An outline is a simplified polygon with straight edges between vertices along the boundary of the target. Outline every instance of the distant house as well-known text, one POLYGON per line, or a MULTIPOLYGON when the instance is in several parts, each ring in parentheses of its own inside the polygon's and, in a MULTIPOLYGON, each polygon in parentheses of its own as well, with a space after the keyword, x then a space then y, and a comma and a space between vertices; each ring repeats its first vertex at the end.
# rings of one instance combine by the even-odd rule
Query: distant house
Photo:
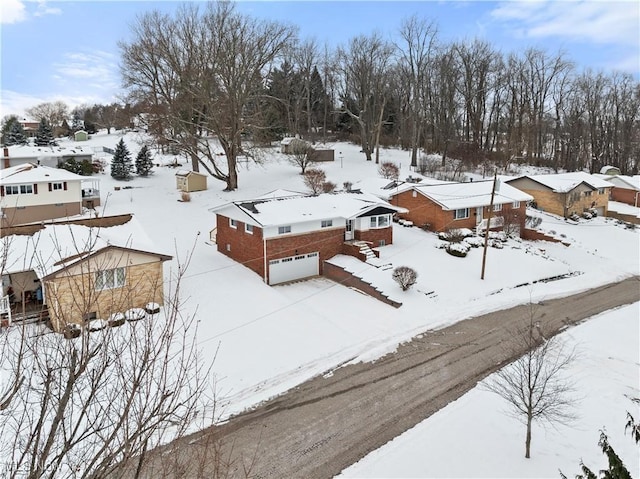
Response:
POLYGON ((88 141, 89 135, 87 134, 89 133, 84 130, 79 130, 74 133, 74 139, 76 142, 83 141, 88 141))
POLYGON ((312 145, 305 140, 299 138, 293 137, 285 137, 280 141, 281 148, 281 152, 285 154, 295 154, 303 152, 312 145))
MULTIPOLYGON (((480 230, 487 229, 494 181, 485 181, 458 183, 450 182, 426 183, 405 183, 389 189, 389 203, 404 208, 408 211, 398 215, 417 226, 424 227, 437 232, 453 229, 466 228, 480 230)), ((534 197, 498 180, 496 185, 491 214, 492 219, 490 229, 509 227, 511 231, 523 231, 526 217, 526 205, 534 197)))
POLYGON ((35 137, 37 133, 39 126, 39 121, 32 120, 24 118, 19 121, 25 133, 25 136, 30 137, 35 137))
POLYGON ((608 201, 613 184, 585 172, 566 173, 539 175, 527 175, 507 180, 508 184, 533 196, 536 206, 545 211, 567 218, 574 214, 581 214, 586 211, 594 208, 599 216, 606 216, 608 211, 608 201))
POLYGON ((8 147, 4 147, 2 161, 0 164, 0 168, 6 168, 27 163, 32 163, 52 167, 56 167, 67 160, 72 159, 80 163, 85 160, 89 162, 93 162, 93 149, 83 147, 41 146, 13 145, 8 147))
POLYGON ((599 176, 602 179, 613 185, 610 195, 610 200, 625 203, 636 207, 640 207, 640 175, 631 176, 623 175, 613 175, 604 174, 599 176))
MULTIPOLYGON (((27 310, 36 308, 48 316, 54 329, 61 332, 68 323, 84 324, 91 319, 108 319, 112 314, 123 313, 133 308, 144 308, 149 303, 163 304, 163 263, 172 257, 154 252, 146 235, 134 218, 124 225, 105 228, 94 228, 77 225, 49 225, 32 235, 17 235, 11 237, 12 249, 0 252, 1 260, 8 265, 2 272, 3 296, 11 285, 18 303, 27 310)), ((21 311, 20 306, 13 311, 21 311)))
POLYGON ((234 202, 212 209, 216 214, 217 224, 215 238, 218 251, 245 265, 261 276, 266 283, 272 285, 322 274, 324 261, 338 254, 346 254, 365 259, 371 248, 392 244, 392 215, 404 209, 395 207, 371 195, 350 193, 325 194, 313 197, 290 196, 287 191, 287 196, 278 198, 268 194, 258 199, 234 202))
POLYGON ((181 169, 176 172, 176 187, 180 190, 186 192, 193 192, 207 189, 207 175, 201 173, 188 170, 181 169))
POLYGON ((606 165, 601 168, 600 173, 600 174, 607 175, 620 175, 621 173, 620 169, 617 167, 609 165, 606 165))
POLYGON ((62 169, 55 168, 30 163, 11 167, 0 170, 0 214, 2 228, 22 224, 58 218, 63 218, 82 214, 82 207, 93 208, 100 205, 99 180, 81 176, 62 169))

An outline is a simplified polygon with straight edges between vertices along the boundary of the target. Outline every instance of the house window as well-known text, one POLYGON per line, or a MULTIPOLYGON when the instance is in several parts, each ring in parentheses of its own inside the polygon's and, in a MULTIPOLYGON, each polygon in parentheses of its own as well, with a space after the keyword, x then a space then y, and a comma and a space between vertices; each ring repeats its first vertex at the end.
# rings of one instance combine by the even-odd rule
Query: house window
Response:
POLYGON ((514 201, 512 207, 512 209, 519 209, 520 207, 520 201, 514 201))
POLYGON ((386 243, 384 239, 380 239, 378 242, 378 246, 385 246, 386 244, 386 243))
POLYGON ((103 290, 119 288, 124 286, 126 277, 125 268, 117 268, 113 269, 99 271, 95 273, 95 289, 99 291, 103 290))
POLYGON ((493 210, 494 212, 501 211, 502 209, 502 204, 494 204, 493 206, 493 210))
POLYGON ((232 229, 233 228, 237 229, 237 221, 235 219, 231 219, 230 217, 229 221, 229 225, 232 229))
POLYGON ((20 194, 33 194, 33 185, 29 184, 27 185, 20 185, 20 194))
POLYGON ((370 218, 370 228, 384 228, 389 226, 390 224, 390 215, 386 214, 388 215, 384 215, 372 216, 370 218))
POLYGON ((6 195, 12 195, 19 194, 19 186, 17 185, 7 185, 9 186, 4 186, 4 191, 6 195))
POLYGON ((321 227, 324 228, 328 227, 332 227, 333 223, 332 224, 332 220, 322 220, 321 223, 321 227))
POLYGON ((454 211, 454 219, 456 220, 469 218, 469 210, 468 208, 464 208, 462 209, 458 209, 454 211))
POLYGON ((605 193, 605 189, 603 188, 599 188, 598 190, 598 194, 602 195, 603 194, 605 193))
POLYGON ((290 233, 291 231, 291 226, 289 225, 285 226, 279 226, 278 229, 278 234, 283 234, 290 233))
POLYGON ((253 225, 247 224, 245 222, 245 232, 249 234, 253 234, 253 229, 254 229, 253 225))
POLYGON ((54 191, 63 190, 63 183, 61 182, 55 182, 53 183, 52 184, 52 190, 54 191))
POLYGON ((592 192, 593 191, 586 191, 585 190, 584 195, 587 197, 591 196, 592 192))

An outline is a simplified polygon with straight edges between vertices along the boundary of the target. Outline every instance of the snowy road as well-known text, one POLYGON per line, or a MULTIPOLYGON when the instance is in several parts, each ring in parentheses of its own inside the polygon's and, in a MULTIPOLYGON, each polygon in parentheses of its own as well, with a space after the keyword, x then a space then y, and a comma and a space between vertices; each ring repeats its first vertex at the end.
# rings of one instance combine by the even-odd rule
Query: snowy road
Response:
MULTIPOLYGON (((505 353, 513 348, 511 332, 515 324, 530 316, 530 305, 524 305, 463 321, 441 330, 427 332, 400 346, 396 352, 371 363, 359 363, 343 367, 321 377, 317 377, 245 414, 236 417, 223 426, 208 429, 150 454, 144 477, 214 477, 214 469, 228 462, 230 477, 291 478, 329 478, 437 411, 469 390, 480 380, 509 360, 505 353)), ((633 278, 567 297, 535 304, 535 319, 541 322, 544 331, 548 334, 612 308, 640 300, 640 277, 633 278)))

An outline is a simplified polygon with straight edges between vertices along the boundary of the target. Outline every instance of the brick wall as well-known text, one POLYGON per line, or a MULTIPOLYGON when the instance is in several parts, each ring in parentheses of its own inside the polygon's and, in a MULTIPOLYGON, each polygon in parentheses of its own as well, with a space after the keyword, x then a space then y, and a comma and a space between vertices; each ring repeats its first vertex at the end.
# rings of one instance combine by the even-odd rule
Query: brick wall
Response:
POLYGON ((399 308, 402 304, 389 298, 370 284, 339 267, 330 263, 324 263, 324 273, 326 277, 343 285, 344 286, 355 288, 379 300, 396 308, 399 308))
POLYGON ((216 240, 218 251, 239 262, 254 271, 262 277, 264 277, 264 255, 263 232, 261 228, 257 227, 253 227, 253 234, 245 232, 245 224, 241 222, 237 222, 237 228, 232 228, 229 223, 229 218, 217 214, 217 227, 216 240))
POLYGON ((611 200, 628 204, 634 206, 640 206, 640 191, 638 191, 631 189, 617 187, 613 187, 611 191, 611 200))
POLYGON ((354 230, 354 239, 361 241, 366 241, 371 243, 371 247, 377 247, 380 245, 380 241, 384 241, 384 245, 388 245, 392 244, 393 240, 393 236, 392 225, 386 228, 372 229, 364 231, 358 230, 354 230))

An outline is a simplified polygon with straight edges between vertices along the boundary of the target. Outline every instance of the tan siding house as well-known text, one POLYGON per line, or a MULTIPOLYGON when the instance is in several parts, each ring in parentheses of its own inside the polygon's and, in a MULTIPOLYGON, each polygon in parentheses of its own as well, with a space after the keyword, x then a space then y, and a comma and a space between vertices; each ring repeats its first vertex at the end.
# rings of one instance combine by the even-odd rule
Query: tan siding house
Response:
POLYGON ((612 184, 587 173, 583 172, 572 172, 559 174, 523 176, 518 178, 507 180, 508 184, 533 196, 537 208, 567 218, 574 214, 579 215, 588 210, 595 209, 600 216, 606 216, 608 211, 608 203, 612 184))

